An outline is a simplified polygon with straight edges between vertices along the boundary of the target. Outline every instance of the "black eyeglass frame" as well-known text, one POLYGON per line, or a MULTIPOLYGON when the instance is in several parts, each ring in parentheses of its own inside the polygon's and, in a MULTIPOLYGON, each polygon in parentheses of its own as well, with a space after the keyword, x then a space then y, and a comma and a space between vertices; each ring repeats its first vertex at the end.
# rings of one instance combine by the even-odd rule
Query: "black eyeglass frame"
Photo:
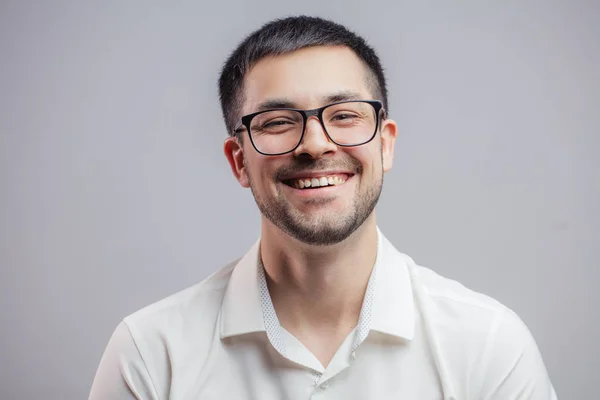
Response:
POLYGON ((326 135, 331 142, 341 147, 356 147, 371 142, 376 135, 379 128, 381 112, 383 111, 385 120, 385 110, 381 101, 377 100, 348 100, 331 103, 319 108, 308 110, 289 108, 277 108, 264 110, 246 115, 241 118, 242 125, 234 130, 234 134, 239 134, 243 125, 245 127, 253 147, 259 154, 267 156, 277 156, 287 154, 297 149, 302 142, 305 133, 305 129, 308 118, 313 116, 317 117, 326 135), (265 153, 258 149, 252 137, 250 126, 252 119, 258 115, 273 111, 295 111, 302 115, 303 121, 302 132, 297 144, 291 150, 278 153, 265 153), (358 103, 356 102, 368 103, 374 108, 376 115, 376 123, 374 131, 370 138, 361 143, 348 145, 349 144, 341 144, 332 139, 327 130, 323 121, 323 113, 325 109, 339 104, 352 103, 358 103))

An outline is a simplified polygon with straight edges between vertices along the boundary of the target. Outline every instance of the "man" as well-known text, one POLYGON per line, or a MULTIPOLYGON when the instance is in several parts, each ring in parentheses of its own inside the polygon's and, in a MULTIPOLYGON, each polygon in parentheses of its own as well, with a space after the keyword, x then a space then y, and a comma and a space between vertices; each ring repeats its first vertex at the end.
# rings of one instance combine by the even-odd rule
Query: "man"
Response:
POLYGON ((262 216, 261 238, 243 258, 217 271, 203 282, 126 317, 114 333, 103 356, 89 399, 419 399, 530 399, 557 399, 534 340, 521 320, 503 305, 415 264, 411 258, 398 252, 377 228, 374 210, 382 188, 383 176, 392 166, 397 124, 387 117, 387 95, 384 75, 378 57, 365 41, 338 24, 318 18, 294 17, 271 22, 246 38, 225 63, 219 83, 223 113, 229 135, 223 149, 236 179, 244 187, 251 189, 262 216))

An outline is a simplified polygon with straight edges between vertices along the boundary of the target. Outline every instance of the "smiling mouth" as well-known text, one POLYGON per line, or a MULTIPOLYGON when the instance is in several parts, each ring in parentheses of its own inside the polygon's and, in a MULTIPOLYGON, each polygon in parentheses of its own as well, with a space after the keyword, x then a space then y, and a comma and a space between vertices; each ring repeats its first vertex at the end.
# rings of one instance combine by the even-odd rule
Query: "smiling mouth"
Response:
POLYGON ((329 186, 338 186, 343 185, 350 176, 351 175, 345 174, 333 174, 331 175, 317 176, 313 177, 299 178, 284 180, 282 182, 287 185, 296 189, 306 190, 309 189, 316 189, 329 186))

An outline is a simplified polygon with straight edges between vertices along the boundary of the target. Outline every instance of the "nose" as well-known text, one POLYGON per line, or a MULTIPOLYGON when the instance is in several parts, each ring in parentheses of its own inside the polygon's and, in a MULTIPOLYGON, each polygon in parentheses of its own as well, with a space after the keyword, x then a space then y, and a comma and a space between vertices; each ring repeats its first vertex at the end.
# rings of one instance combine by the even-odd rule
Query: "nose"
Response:
POLYGON ((303 139, 299 146, 295 149, 293 153, 295 157, 319 158, 326 154, 334 154, 337 150, 337 145, 330 140, 323 128, 319 120, 316 116, 314 116, 307 119, 303 139))

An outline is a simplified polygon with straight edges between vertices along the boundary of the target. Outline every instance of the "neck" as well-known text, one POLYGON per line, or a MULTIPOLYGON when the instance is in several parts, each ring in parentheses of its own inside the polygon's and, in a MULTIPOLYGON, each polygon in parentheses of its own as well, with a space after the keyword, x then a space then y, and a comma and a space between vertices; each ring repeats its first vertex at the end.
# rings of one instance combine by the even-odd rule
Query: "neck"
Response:
POLYGON ((357 324, 366 288, 377 254, 377 230, 374 212, 355 232, 342 242, 333 245, 321 246, 309 245, 300 242, 278 229, 268 221, 263 220, 261 242, 261 255, 272 300, 282 326, 292 333, 323 331, 350 331, 357 324))

